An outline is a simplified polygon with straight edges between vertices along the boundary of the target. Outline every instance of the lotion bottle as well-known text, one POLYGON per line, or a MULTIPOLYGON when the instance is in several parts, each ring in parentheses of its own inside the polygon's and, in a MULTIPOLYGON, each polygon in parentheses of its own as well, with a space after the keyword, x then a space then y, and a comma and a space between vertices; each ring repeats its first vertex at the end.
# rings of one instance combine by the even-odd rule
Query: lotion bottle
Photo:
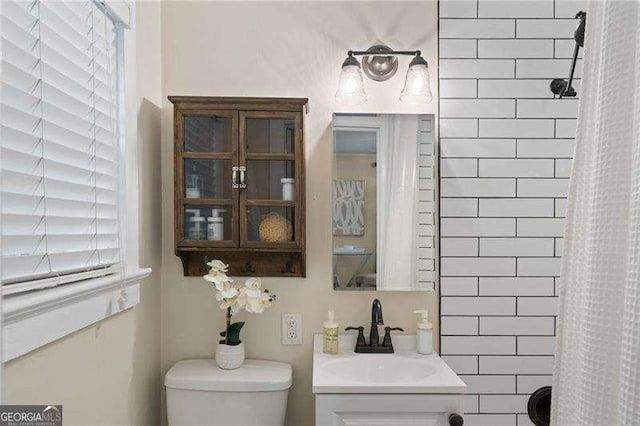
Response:
POLYGON ((338 354, 338 330, 339 324, 335 320, 335 316, 334 311, 328 311, 328 320, 323 322, 323 352, 326 354, 338 354))
POLYGON ((416 326, 416 346, 418 354, 431 354, 433 351, 433 340, 432 333, 433 326, 428 320, 428 310, 415 310, 414 313, 420 315, 420 318, 416 326))

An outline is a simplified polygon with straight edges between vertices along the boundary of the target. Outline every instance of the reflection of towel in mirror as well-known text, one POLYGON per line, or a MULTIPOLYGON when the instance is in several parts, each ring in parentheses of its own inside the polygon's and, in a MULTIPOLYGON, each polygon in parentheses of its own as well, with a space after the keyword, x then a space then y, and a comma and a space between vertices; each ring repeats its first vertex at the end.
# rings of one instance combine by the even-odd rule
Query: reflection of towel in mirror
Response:
POLYGON ((388 136, 385 143, 380 144, 378 158, 379 175, 378 234, 378 276, 377 289, 382 290, 408 290, 416 287, 417 253, 417 244, 416 240, 418 211, 418 142, 419 130, 418 125, 419 115, 395 115, 390 118, 388 136))
POLYGON ((364 235, 364 180, 335 180, 333 184, 333 235, 364 235))

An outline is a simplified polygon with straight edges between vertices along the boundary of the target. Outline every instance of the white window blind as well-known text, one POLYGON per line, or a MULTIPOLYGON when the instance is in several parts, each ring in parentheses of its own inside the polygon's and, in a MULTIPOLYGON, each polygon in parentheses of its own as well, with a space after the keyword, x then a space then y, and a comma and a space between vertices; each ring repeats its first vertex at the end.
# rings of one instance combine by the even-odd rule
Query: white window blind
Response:
POLYGON ((2 0, 1 14, 2 74, 0 146, 2 158, 1 188, 2 276, 4 294, 47 287, 116 272, 121 264, 119 213, 120 185, 117 116, 117 37, 114 25, 101 6, 91 1, 22 1, 2 0))

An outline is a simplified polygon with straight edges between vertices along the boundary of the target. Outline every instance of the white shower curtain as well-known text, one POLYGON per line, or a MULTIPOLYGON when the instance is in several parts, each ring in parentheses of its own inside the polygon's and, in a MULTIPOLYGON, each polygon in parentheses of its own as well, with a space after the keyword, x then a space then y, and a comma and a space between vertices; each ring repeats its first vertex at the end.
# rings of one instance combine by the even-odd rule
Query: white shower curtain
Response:
POLYGON ((417 230, 418 190, 418 115, 394 115, 389 117, 387 136, 379 145, 378 153, 379 181, 378 201, 377 290, 404 290, 416 288, 417 250, 416 234, 417 230))
POLYGON ((640 424, 640 1, 591 1, 588 8, 582 85, 578 88, 580 103, 575 155, 570 185, 559 303, 558 336, 552 402, 552 426, 611 426, 640 424))

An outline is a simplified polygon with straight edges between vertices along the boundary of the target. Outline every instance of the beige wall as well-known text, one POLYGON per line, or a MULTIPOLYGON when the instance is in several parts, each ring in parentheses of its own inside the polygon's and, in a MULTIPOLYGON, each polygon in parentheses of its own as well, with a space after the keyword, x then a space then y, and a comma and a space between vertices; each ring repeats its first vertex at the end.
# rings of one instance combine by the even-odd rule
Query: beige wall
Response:
POLYGON ((162 156, 162 313, 162 374, 179 359, 213 357, 216 337, 222 326, 223 318, 210 287, 201 278, 183 278, 180 260, 174 255, 172 111, 166 95, 271 96, 309 97, 310 113, 306 116, 307 220, 307 279, 265 279, 266 286, 279 296, 275 306, 259 318, 241 314, 238 319, 249 320, 242 333, 249 357, 286 361, 293 365, 294 381, 289 402, 289 425, 303 426, 313 424, 314 400, 311 390, 312 352, 312 334, 321 331, 321 323, 328 309, 335 309, 341 326, 369 323, 371 300, 376 296, 382 300, 385 323, 404 327, 409 334, 415 332, 414 309, 428 307, 431 311, 431 321, 437 324, 437 297, 433 294, 336 292, 332 290, 331 173, 331 116, 333 112, 436 113, 437 101, 422 107, 406 106, 397 100, 409 58, 401 58, 399 75, 385 83, 365 81, 369 103, 351 110, 335 105, 333 97, 341 64, 348 49, 367 48, 379 39, 401 50, 420 48, 431 65, 433 97, 437 100, 437 7, 435 2, 259 2, 184 2, 164 1, 162 8, 163 65, 162 156), (303 313, 303 346, 282 346, 280 333, 281 314, 303 313))
POLYGON ((136 318, 136 338, 134 342, 133 360, 133 371, 128 391, 129 425, 159 425, 161 416, 161 392, 162 388, 160 343, 161 335, 161 242, 162 238, 161 217, 161 177, 160 168, 161 146, 161 114, 162 102, 161 79, 161 6, 159 1, 137 1, 137 77, 139 158, 140 198, 140 265, 153 268, 153 273, 141 286, 141 304, 135 308, 136 318))
POLYGON ((160 421, 160 393, 161 389, 160 360, 160 219, 160 72, 160 4, 144 2, 137 5, 137 58, 138 70, 137 93, 139 109, 138 126, 141 195, 140 214, 141 227, 140 260, 142 265, 154 268, 154 273, 141 284, 141 303, 134 308, 84 329, 3 365, 3 404, 27 404, 31 403, 64 404, 65 425, 157 425, 160 421))

